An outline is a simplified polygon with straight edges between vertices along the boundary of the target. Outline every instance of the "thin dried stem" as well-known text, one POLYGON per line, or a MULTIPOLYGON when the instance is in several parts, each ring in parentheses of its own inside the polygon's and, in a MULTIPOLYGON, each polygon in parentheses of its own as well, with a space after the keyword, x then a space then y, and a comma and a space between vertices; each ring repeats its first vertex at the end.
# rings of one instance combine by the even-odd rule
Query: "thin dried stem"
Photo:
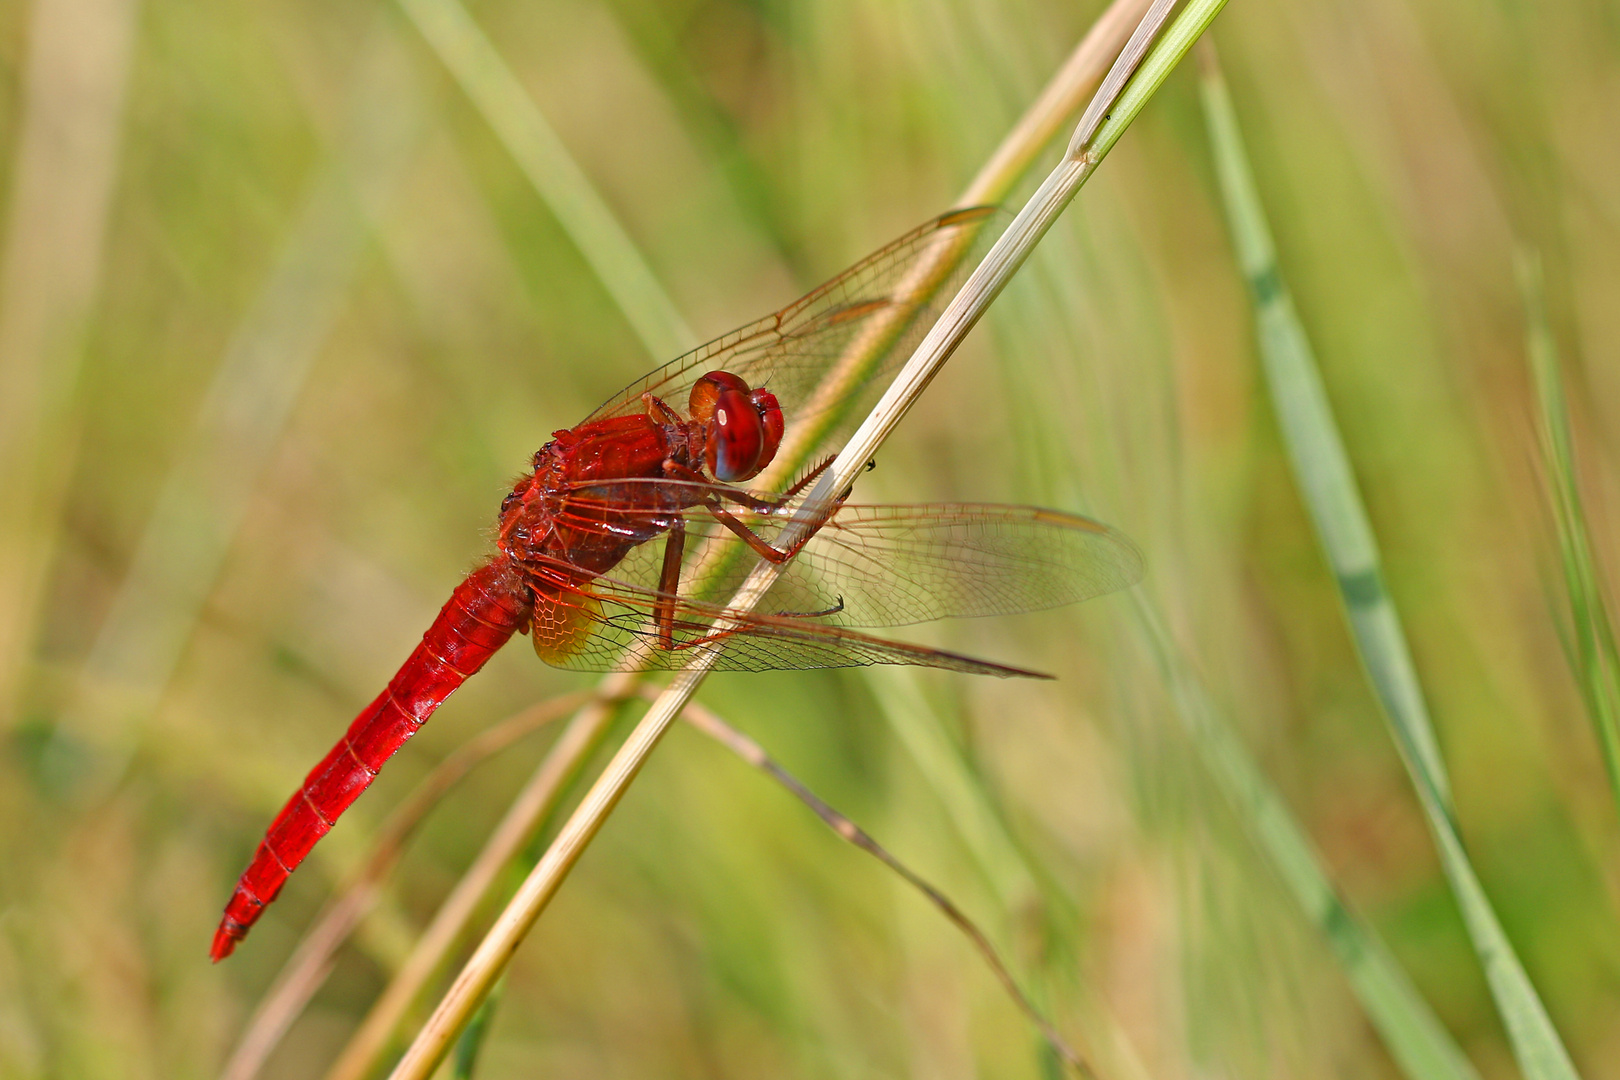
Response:
POLYGON ((583 691, 547 699, 490 727, 440 762, 393 813, 379 831, 369 857, 342 888, 301 941, 257 1007, 221 1075, 221 1080, 249 1080, 258 1074, 265 1061, 331 971, 335 953, 374 904, 383 880, 396 864, 409 838, 429 813, 473 768, 545 725, 554 722, 596 696, 595 692, 583 691))
POLYGON ((1177 0, 1153 0, 1152 5, 1139 22, 1077 125, 1067 151, 1067 157, 1078 159, 1090 148, 1104 122, 1110 118, 1108 112, 1119 99, 1129 79, 1133 76, 1175 5, 1177 0))
MULTIPOLYGON (((1082 141, 1080 154, 1068 154, 1021 211, 968 280, 777 539, 789 548, 817 528, 840 491, 852 484, 869 459, 999 293, 1160 84, 1224 5, 1224 0, 1193 0, 1142 65, 1138 78, 1122 82, 1094 135, 1082 141)), ((705 651, 680 671, 613 757, 462 970, 393 1073, 394 1080, 426 1080, 489 991, 536 920, 646 762, 659 740, 702 682, 717 654, 705 651)), ((740 613, 751 610, 775 581, 782 565, 761 561, 727 606, 740 613)), ((1159 27, 1149 25, 1135 36, 1153 40, 1159 27)), ((722 635, 734 625, 723 617, 712 628, 722 635)), ((1129 55, 1115 63, 1136 66, 1129 55)), ((1157 10, 1159 19, 1168 18, 1168 9, 1157 10)))
POLYGON ((1106 9, 1036 101, 1026 111, 957 200, 958 207, 1000 203, 1032 164, 1035 158, 1096 89, 1135 29, 1143 22, 1151 0, 1117 0, 1106 9))
POLYGON ((407 1010, 444 959, 503 870, 532 839, 611 722, 617 703, 635 691, 636 675, 623 672, 604 681, 593 700, 570 722, 449 896, 327 1074, 327 1080, 359 1080, 369 1074, 407 1010))
MULTIPOLYGON (((1036 102, 1030 107, 957 201, 958 208, 1000 202, 1087 94, 1113 69, 1109 67, 1140 23, 1149 0, 1119 0, 1103 14, 1036 102)), ((916 304, 897 304, 885 314, 871 319, 859 338, 829 370, 799 412, 810 419, 790 427, 772 464, 756 479, 756 486, 768 489, 785 484, 805 463, 844 415, 838 405, 865 381, 897 335, 915 316, 916 304)), ((960 229, 953 243, 941 244, 917 264, 893 292, 898 296, 915 297, 918 304, 931 297, 971 249, 977 229, 960 229)), ((719 555, 712 549, 700 552, 691 564, 702 574, 719 555)))
MULTIPOLYGON (((965 935, 1020 1010, 1035 1024, 1056 1055, 1084 1077, 1096 1077, 1093 1068, 1061 1035, 1024 992, 985 933, 943 893, 903 863, 845 815, 833 808, 774 760, 756 741, 727 724, 719 715, 696 702, 688 702, 681 715, 688 724, 723 745, 748 764, 768 775, 812 810, 838 836, 873 856, 920 892, 965 935)), ((645 689, 642 696, 653 697, 645 689)))

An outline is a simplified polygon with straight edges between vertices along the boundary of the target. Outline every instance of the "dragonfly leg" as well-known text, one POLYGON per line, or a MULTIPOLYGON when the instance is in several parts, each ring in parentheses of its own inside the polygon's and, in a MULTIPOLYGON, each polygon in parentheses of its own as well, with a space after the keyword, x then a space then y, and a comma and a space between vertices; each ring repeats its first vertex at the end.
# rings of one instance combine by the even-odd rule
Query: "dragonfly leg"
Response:
MULTIPOLYGON (((789 500, 805 488, 829 468, 835 459, 833 456, 829 456, 782 492, 780 497, 785 501, 789 500)), ((872 467, 876 462, 868 462, 868 468, 872 467)))
MULTIPOLYGON (((659 630, 661 647, 673 652, 679 652, 719 644, 740 631, 735 629, 719 630, 711 630, 688 640, 677 642, 673 640, 673 624, 669 628, 670 638, 665 638, 665 628, 661 626, 659 630)), ((820 611, 806 612, 774 613, 773 617, 784 619, 812 619, 825 617, 836 614, 844 609, 844 599, 840 596, 836 604, 820 611)))
MULTIPOLYGON (((817 465, 781 493, 766 497, 714 482, 698 470, 673 460, 666 460, 663 465, 664 474, 672 478, 687 482, 704 484, 717 496, 757 512, 768 513, 782 508, 830 467, 835 459, 831 456, 817 465)), ((841 503, 849 497, 851 491, 847 489, 834 501, 841 503)), ((875 467, 875 461, 868 461, 867 469, 875 467)))
POLYGON ((700 484, 717 496, 722 497, 756 512, 767 514, 780 508, 788 496, 776 496, 764 498, 742 490, 729 487, 711 480, 698 470, 669 458, 662 466, 665 475, 671 478, 696 485, 700 484))
POLYGON ((785 500, 791 499, 805 488, 830 467, 835 458, 830 456, 817 465, 781 493, 781 497, 785 500))
MULTIPOLYGON (((789 549, 778 548, 761 537, 745 523, 719 505, 722 499, 729 499, 749 509, 760 510, 765 508, 754 505, 762 501, 746 493, 722 486, 715 486, 704 505, 719 522, 745 542, 757 554, 774 563, 783 563, 798 553, 850 496, 852 488, 843 491, 823 517, 799 540, 789 549)), ((834 459, 828 458, 781 496, 784 503, 828 468, 834 459)), ((781 509, 777 506, 768 509, 781 509)))
POLYGON ((840 594, 834 604, 822 609, 814 611, 790 612, 772 612, 773 617, 782 618, 808 619, 823 618, 842 612, 845 608, 844 599, 840 594))
MULTIPOLYGON (((806 536, 787 550, 775 547, 721 505, 724 500, 761 514, 769 514, 780 510, 795 495, 825 471, 835 459, 827 458, 779 496, 767 499, 742 490, 709 481, 701 472, 674 460, 666 460, 663 465, 664 473, 671 478, 708 485, 709 493, 703 504, 719 522, 745 542, 756 554, 774 563, 785 562, 797 553, 850 495, 851 489, 844 490, 835 501, 832 510, 808 532, 806 536)), ((666 548, 665 577, 669 575, 670 550, 666 548)), ((665 588, 665 592, 674 594, 673 588, 665 588)), ((675 574, 678 578, 678 554, 675 574)), ((644 397, 657 401, 649 394, 644 397)), ((672 529, 671 540, 676 538, 672 529)), ((684 543, 684 527, 681 538, 684 543)))
POLYGON ((674 633, 675 607, 685 543, 685 529, 684 518, 677 517, 668 531, 659 584, 659 598, 655 604, 654 615, 660 646, 668 651, 675 648, 674 633))
MULTIPOLYGON (((716 493, 751 509, 761 510, 779 507, 788 503, 827 470, 836 458, 830 456, 818 464, 790 486, 768 500, 734 489, 717 486, 716 493)), ((836 501, 841 502, 848 498, 850 491, 846 490, 836 501)), ((875 461, 870 461, 867 466, 869 470, 875 465, 875 461)))
POLYGON ((773 563, 784 563, 799 552, 825 521, 820 522, 804 537, 788 549, 777 548, 759 535, 747 525, 722 507, 717 498, 712 498, 704 504, 715 519, 736 535, 758 555, 773 563))
MULTIPOLYGON (((830 456, 814 467, 798 480, 774 497, 777 505, 785 505, 826 471, 837 458, 830 456)), ((745 493, 735 492, 734 501, 754 509, 760 509, 752 504, 756 502, 769 505, 766 501, 751 497, 743 497, 745 493)), ((841 492, 834 504, 840 504, 848 499, 852 492, 852 486, 841 492)), ((716 487, 716 492, 722 495, 728 495, 733 489, 716 487)), ((867 461, 865 468, 869 471, 876 466, 875 458, 867 461)))

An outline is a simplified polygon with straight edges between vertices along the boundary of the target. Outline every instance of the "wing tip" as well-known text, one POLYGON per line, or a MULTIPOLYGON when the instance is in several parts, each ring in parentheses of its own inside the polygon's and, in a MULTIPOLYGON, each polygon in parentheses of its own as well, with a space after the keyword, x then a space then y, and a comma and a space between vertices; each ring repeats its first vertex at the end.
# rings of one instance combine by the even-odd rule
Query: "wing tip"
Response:
POLYGON ((998 663, 943 650, 926 650, 918 649, 909 656, 887 662, 934 667, 969 674, 994 676, 1000 678, 1028 678, 1046 680, 1056 680, 1055 675, 998 663))
POLYGON ((982 673, 1002 678, 1025 678, 1048 681, 1057 681, 1057 675, 1032 670, 980 661, 986 670, 982 673))
POLYGON ((944 228, 964 224, 977 224, 993 216, 1000 211, 1000 207, 994 204, 977 204, 950 210, 936 218, 933 224, 937 228, 944 228))

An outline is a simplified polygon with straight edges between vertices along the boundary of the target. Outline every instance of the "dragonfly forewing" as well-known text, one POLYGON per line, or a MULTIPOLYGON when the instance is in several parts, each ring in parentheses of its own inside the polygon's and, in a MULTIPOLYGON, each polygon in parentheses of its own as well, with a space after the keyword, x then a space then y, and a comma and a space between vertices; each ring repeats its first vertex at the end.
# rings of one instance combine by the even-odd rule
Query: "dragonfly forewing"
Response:
POLYGON ((975 207, 946 213, 899 238, 781 310, 706 343, 633 382, 587 418, 587 422, 643 411, 642 394, 648 393, 683 411, 693 384, 707 372, 721 368, 776 394, 790 425, 807 418, 811 394, 827 372, 862 335, 898 316, 889 338, 881 343, 884 356, 864 381, 836 406, 842 409, 878 387, 921 339, 974 261, 960 257, 960 247, 987 243, 1007 215, 994 207, 975 207), (931 277, 916 271, 933 263, 953 268, 931 277))

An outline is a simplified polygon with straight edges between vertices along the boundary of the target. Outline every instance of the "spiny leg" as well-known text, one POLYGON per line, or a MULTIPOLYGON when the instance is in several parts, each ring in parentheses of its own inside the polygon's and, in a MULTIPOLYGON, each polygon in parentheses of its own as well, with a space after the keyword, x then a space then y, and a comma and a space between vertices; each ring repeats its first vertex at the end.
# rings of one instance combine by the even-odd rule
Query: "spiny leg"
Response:
POLYGON ((768 514, 780 508, 785 497, 762 498, 749 492, 727 486, 711 479, 698 470, 672 459, 666 459, 662 466, 664 474, 671 479, 702 486, 715 496, 724 498, 761 514, 768 514))
MULTIPOLYGON (((829 456, 781 493, 780 497, 785 501, 795 496, 828 469, 836 459, 834 456, 829 456)), ((868 468, 875 464, 869 461, 868 468)))
POLYGON ((654 617, 661 647, 667 650, 675 650, 674 631, 675 607, 683 558, 686 532, 684 518, 678 516, 668 531, 659 583, 659 597, 655 604, 654 617))
MULTIPOLYGON (((819 520, 814 521, 806 533, 789 548, 779 548, 767 541, 746 524, 721 506, 721 499, 728 497, 747 508, 754 509, 751 503, 758 501, 741 492, 716 485, 704 505, 719 522, 736 535, 758 555, 774 563, 780 564, 795 556, 832 517, 852 493, 852 487, 843 491, 819 520)), ((827 459, 784 495, 785 500, 802 488, 828 467, 834 459, 827 459)))
MULTIPOLYGON (((837 458, 833 456, 824 460, 785 490, 775 497, 779 504, 785 505, 825 472, 837 458)), ((835 509, 852 495, 853 488, 852 484, 837 496, 834 502, 835 509)), ((864 467, 868 472, 876 467, 875 459, 869 459, 864 467)), ((736 499, 740 504, 749 505, 749 501, 745 499, 736 499)), ((725 494, 728 489, 718 488, 720 494, 725 494)))
MULTIPOLYGON (((830 457, 816 466, 775 499, 764 499, 747 492, 711 481, 699 471, 673 460, 665 460, 664 473, 674 479, 708 485, 711 494, 703 503, 711 514, 762 558, 777 564, 784 563, 799 552, 851 494, 852 488, 842 492, 824 518, 790 549, 778 549, 721 506, 722 500, 728 500, 750 510, 768 514, 779 509, 828 469, 834 459, 830 457)), ((677 518, 668 533, 654 615, 660 646, 667 650, 678 651, 719 643, 736 632, 731 630, 712 632, 685 642, 675 642, 675 611, 685 540, 684 518, 677 518)), ((843 597, 835 605, 818 612, 795 613, 792 617, 814 618, 835 614, 843 609, 843 597)), ((654 406, 668 409, 649 393, 642 397, 651 414, 654 406)), ((874 467, 875 461, 868 461, 867 469, 874 467)))
POLYGON ((757 554, 773 563, 781 563, 794 556, 825 523, 850 495, 852 488, 842 492, 826 515, 809 530, 806 536, 789 549, 781 549, 772 545, 747 525, 722 507, 722 500, 731 502, 747 509, 767 516, 781 510, 789 500, 828 468, 834 459, 830 458, 817 466, 781 495, 769 499, 710 480, 699 471, 674 460, 666 460, 663 464, 664 473, 673 479, 704 485, 710 494, 702 503, 718 521, 741 539, 757 554))
MULTIPOLYGON (((698 470, 671 459, 663 462, 663 470, 666 476, 677 480, 706 486, 717 496, 759 513, 768 513, 780 509, 825 471, 833 462, 834 458, 829 458, 816 466, 803 477, 779 494, 763 497, 725 485, 711 479, 698 470)), ((845 491, 837 501, 841 502, 848 497, 850 491, 845 491)), ((875 463, 868 462, 868 469, 875 463)))
POLYGON ((798 552, 815 532, 813 531, 788 550, 779 549, 757 534, 746 524, 724 509, 716 497, 705 502, 706 507, 714 518, 748 545, 756 554, 770 562, 779 564, 785 562, 798 552))

